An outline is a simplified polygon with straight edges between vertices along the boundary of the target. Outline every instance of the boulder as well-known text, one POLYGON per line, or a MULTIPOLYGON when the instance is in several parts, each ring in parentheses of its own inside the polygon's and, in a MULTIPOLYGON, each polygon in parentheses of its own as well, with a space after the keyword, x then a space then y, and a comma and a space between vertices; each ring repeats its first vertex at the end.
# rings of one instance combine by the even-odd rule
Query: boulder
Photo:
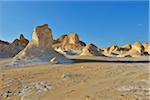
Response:
POLYGON ((59 63, 58 62, 56 57, 53 57, 50 61, 50 63, 55 64, 59 63))

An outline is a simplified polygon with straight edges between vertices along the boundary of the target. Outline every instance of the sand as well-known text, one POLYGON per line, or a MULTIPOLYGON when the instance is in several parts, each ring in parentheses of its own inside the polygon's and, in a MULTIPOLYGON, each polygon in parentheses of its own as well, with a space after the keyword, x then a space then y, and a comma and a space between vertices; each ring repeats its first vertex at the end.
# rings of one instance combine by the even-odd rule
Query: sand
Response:
MULTIPOLYGON (((27 66, 14 68, 12 67, 5 67, 1 64, 0 75, 0 100, 8 100, 6 99, 13 100, 150 100, 150 95, 149 70, 148 57, 132 58, 121 58, 99 57, 88 57, 84 56, 82 57, 74 56, 68 58, 76 59, 76 63, 70 64, 46 64, 27 66)), ((12 58, 8 59, 0 59, 0 64, 8 61, 12 58)))

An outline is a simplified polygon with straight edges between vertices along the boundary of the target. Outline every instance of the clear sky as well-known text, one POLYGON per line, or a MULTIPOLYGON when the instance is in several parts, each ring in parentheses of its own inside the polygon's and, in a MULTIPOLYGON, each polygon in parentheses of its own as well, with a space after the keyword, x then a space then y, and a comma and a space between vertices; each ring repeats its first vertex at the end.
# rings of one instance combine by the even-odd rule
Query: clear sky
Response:
POLYGON ((56 38, 63 34, 67 34, 71 32, 75 32, 75 33, 79 34, 81 40, 87 43, 93 43, 100 47, 106 47, 115 44, 120 45, 128 43, 132 43, 136 41, 148 42, 149 26, 148 27, 149 21, 149 4, 148 0, 146 1, 89 1, 44 1, 27 1, 21 2, 17 1, 9 2, 11 1, 0 2, 0 39, 3 40, 11 41, 19 36, 20 33, 23 33, 27 38, 31 40, 31 35, 33 28, 37 25, 47 23, 52 29, 54 38, 56 38))

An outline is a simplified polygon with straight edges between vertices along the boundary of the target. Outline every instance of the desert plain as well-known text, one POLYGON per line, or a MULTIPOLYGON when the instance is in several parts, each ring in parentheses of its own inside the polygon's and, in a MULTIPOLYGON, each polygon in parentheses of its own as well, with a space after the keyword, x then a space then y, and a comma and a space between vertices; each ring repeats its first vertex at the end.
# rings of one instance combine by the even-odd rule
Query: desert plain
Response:
MULTIPOLYGON (((124 58, 106 57, 86 56, 67 56, 67 58, 75 60, 75 62, 70 64, 45 64, 31 65, 20 67, 3 67, 1 64, 0 75, 0 100, 150 100, 150 86, 149 67, 150 67, 148 62, 149 58, 147 57, 140 57, 132 58, 128 57, 124 58)), ((0 64, 5 63, 12 58, 0 58, 0 64)))

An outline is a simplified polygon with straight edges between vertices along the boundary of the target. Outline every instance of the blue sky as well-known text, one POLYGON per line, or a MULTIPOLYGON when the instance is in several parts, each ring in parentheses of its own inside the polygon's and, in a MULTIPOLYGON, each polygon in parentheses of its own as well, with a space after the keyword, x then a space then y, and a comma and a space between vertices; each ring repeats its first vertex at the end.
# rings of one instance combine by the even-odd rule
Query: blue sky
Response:
POLYGON ((79 34, 81 40, 87 43, 93 43, 100 47, 106 47, 115 44, 120 45, 128 43, 133 43, 137 41, 146 42, 148 41, 148 36, 149 30, 148 32, 149 16, 149 1, 93 1, 95 2, 89 1, 44 1, 40 1, 26 1, 22 2, 16 1, 11 2, 11 1, 0 2, 0 39, 3 40, 11 41, 19 36, 20 33, 23 33, 27 38, 31 40, 31 34, 35 26, 46 23, 52 28, 54 38, 56 38, 63 34, 68 34, 72 32, 79 34))

